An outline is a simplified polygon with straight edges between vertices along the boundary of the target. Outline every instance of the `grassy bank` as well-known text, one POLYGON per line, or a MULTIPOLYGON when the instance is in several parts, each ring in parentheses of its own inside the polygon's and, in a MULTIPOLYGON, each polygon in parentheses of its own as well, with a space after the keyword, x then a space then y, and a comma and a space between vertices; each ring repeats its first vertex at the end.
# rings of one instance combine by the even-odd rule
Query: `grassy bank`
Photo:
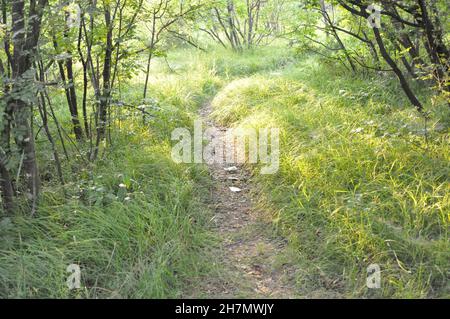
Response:
MULTIPOLYGON (((449 167, 448 108, 444 105, 431 108, 431 119, 426 123, 407 102, 394 78, 373 75, 352 75, 333 65, 328 66, 316 57, 300 57, 298 61, 291 61, 280 70, 264 70, 231 81, 216 97, 213 102, 215 119, 226 125, 245 127, 277 127, 281 129, 281 166, 278 174, 266 176, 255 175, 263 208, 270 213, 274 228, 289 239, 291 254, 300 270, 296 275, 297 288, 307 296, 313 291, 333 291, 345 297, 449 297, 448 272, 450 249, 448 237, 449 223, 449 167), (381 266, 382 289, 366 289, 367 266, 375 263, 381 266)), ((430 102, 426 92, 421 92, 420 99, 430 102)), ((265 61, 275 56, 266 51, 265 61)), ((235 58, 231 64, 238 64, 235 58)))
MULTIPOLYGON (((47 177, 36 217, 30 218, 28 210, 20 216, 2 218, 0 226, 0 296, 4 298, 65 298, 69 297, 96 298, 156 298, 179 297, 190 284, 209 271, 207 248, 214 240, 206 225, 209 213, 203 203, 210 178, 203 166, 175 165, 171 158, 170 132, 176 127, 190 126, 198 108, 211 93, 212 78, 196 78, 201 72, 191 74, 171 74, 162 66, 156 68, 151 80, 150 93, 151 99, 142 106, 142 80, 138 79, 123 88, 122 102, 128 106, 118 106, 113 119, 114 128, 107 150, 102 148, 100 157, 95 166, 84 161, 87 145, 81 145, 78 150, 66 141, 69 157, 64 157, 61 143, 59 147, 66 179, 64 188, 57 181, 54 162, 49 149, 48 158, 41 157, 39 162, 43 175, 47 177), (70 291, 65 284, 69 274, 66 269, 69 264, 78 264, 81 268, 81 289, 70 291), (142 108, 147 112, 143 117, 142 108)), ((59 117, 70 121, 62 102, 59 117)), ((47 146, 44 135, 40 134, 37 142, 47 146)), ((68 121, 61 126, 71 127, 68 121)), ((51 91, 55 96, 63 92, 51 91)), ((56 127, 52 127, 56 137, 56 127)))

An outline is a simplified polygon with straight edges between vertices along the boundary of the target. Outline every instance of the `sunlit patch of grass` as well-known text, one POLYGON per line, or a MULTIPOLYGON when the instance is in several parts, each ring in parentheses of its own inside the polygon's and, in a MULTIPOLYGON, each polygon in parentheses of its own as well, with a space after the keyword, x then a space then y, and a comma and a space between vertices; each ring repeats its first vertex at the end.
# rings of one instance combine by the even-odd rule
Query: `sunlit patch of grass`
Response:
MULTIPOLYGON (((280 73, 266 72, 232 82, 219 93, 213 102, 214 116, 219 122, 233 126, 278 127, 282 130, 280 173, 270 176, 259 176, 261 205, 272 212, 273 225, 289 239, 298 256, 297 262, 302 270, 297 278, 300 289, 334 289, 348 296, 376 296, 405 297, 448 296, 449 240, 450 204, 448 192, 449 155, 448 123, 445 106, 436 106, 425 130, 425 123, 399 92, 394 78, 381 78, 376 75, 351 77, 346 74, 321 65, 313 58, 305 58, 280 73), (370 290, 365 287, 366 267, 376 262, 382 267, 382 289, 370 290)), ((427 100, 428 96, 422 93, 421 100, 427 100)))

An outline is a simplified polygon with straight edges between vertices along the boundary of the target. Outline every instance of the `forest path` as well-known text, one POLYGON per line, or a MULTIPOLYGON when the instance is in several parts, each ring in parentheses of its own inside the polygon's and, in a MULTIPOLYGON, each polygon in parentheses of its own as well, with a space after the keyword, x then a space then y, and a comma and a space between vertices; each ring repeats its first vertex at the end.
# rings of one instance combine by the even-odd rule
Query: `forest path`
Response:
MULTIPOLYGON (((220 246, 214 254, 215 258, 214 262, 219 265, 221 275, 201 283, 195 290, 200 290, 195 297, 218 298, 295 298, 294 281, 294 272, 285 252, 286 240, 274 235, 270 222, 263 220, 264 213, 255 208, 255 200, 252 196, 253 185, 249 171, 239 165, 223 163, 216 163, 208 166, 215 186, 211 189, 209 206, 214 213, 212 220, 213 230, 220 240, 220 246), (230 187, 236 187, 241 191, 232 191, 230 187)), ((216 126, 210 117, 211 111, 211 104, 205 104, 199 112, 205 126, 218 128, 222 132, 227 128, 216 126)))

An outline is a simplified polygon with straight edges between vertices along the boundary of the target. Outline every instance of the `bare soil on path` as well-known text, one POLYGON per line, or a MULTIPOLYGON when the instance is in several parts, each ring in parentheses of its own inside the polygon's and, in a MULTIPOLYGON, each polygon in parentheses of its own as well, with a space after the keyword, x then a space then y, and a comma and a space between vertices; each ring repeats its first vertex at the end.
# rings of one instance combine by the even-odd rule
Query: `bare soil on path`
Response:
MULTIPOLYGON (((215 263, 222 269, 219 277, 210 278, 196 287, 195 297, 216 298, 295 298, 294 279, 295 271, 286 258, 285 250, 286 246, 286 240, 275 235, 269 221, 263 219, 264 213, 256 208, 256 200, 253 196, 253 187, 250 172, 240 165, 220 164, 216 163, 209 166, 214 185, 211 191, 209 205, 214 214, 211 221, 213 229, 220 241, 220 246, 214 254, 216 258, 215 263)), ((200 110, 204 125, 225 131, 227 128, 219 128, 210 118, 211 108, 208 103, 200 110)))

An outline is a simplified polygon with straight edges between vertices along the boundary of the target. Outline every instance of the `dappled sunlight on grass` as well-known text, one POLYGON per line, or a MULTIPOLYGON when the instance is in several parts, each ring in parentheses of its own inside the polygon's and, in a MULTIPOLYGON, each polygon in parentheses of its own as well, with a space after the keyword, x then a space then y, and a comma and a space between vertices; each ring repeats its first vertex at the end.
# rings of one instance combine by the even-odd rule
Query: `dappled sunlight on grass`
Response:
POLYGON ((299 275, 298 282, 311 288, 320 288, 318 277, 328 276, 341 283, 335 288, 352 296, 375 294, 365 289, 366 267, 372 263, 379 263, 383 270, 383 288, 375 295, 405 297, 443 296, 447 279, 449 242, 448 237, 449 222, 448 167, 449 140, 438 128, 446 123, 440 115, 445 105, 432 112, 431 124, 424 132, 424 120, 409 106, 393 81, 376 75, 351 78, 348 73, 336 72, 309 57, 274 75, 269 72, 233 81, 218 94, 213 102, 214 117, 222 123, 234 126, 278 127, 282 130, 280 174, 256 178, 261 185, 263 206, 273 211, 274 226, 287 236, 298 253, 298 263, 311 271, 306 275, 299 275))
MULTIPOLYGON (((183 49, 170 52, 167 59, 155 59, 150 77, 148 99, 142 100, 143 78, 137 77, 121 87, 120 99, 112 112, 112 136, 95 167, 82 160, 83 153, 63 162, 63 168, 69 177, 64 188, 51 182, 45 185, 37 219, 29 219, 18 216, 1 222, 2 240, 0 244, 0 296, 5 297, 177 297, 183 295, 187 286, 214 268, 206 248, 216 243, 207 226, 211 216, 205 204, 211 179, 204 165, 176 164, 171 159, 171 131, 181 127, 191 129, 201 106, 211 101, 214 119, 221 125, 232 127, 279 128, 281 140, 280 171, 273 175, 254 175, 258 208, 268 214, 274 229, 289 240, 289 248, 299 271, 294 275, 298 290, 305 295, 313 291, 335 291, 346 297, 448 297, 448 281, 450 202, 448 187, 449 164, 448 107, 440 105, 430 108, 431 114, 427 123, 407 103, 393 79, 373 73, 352 75, 340 69, 331 67, 315 56, 294 56, 292 52, 283 48, 265 48, 240 54, 218 49, 206 53, 183 49), (72 262, 82 266, 84 289, 74 293, 65 288, 66 268, 72 262), (367 265, 378 262, 382 268, 382 289, 374 291, 366 288, 367 265)), ((51 174, 55 174, 50 158, 42 158, 43 166, 51 174)), ((421 92, 422 100, 430 100, 426 92, 421 92)), ((64 112, 63 121, 71 120, 64 112)))

